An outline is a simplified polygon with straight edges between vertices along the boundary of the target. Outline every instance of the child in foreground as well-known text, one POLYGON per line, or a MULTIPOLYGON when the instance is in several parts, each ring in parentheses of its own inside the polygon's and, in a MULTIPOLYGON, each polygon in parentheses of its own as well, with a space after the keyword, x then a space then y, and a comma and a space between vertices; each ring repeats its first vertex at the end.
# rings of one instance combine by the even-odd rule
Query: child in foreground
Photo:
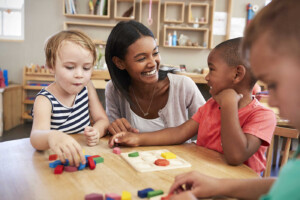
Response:
MULTIPOLYGON (((274 107, 278 107, 282 117, 289 119, 291 124, 300 131, 300 58, 300 28, 299 24, 300 14, 300 0, 274 0, 260 11, 246 29, 245 36, 243 43, 243 55, 250 62, 251 70, 256 77, 268 85, 269 93, 269 104, 274 107)), ((298 148, 293 158, 281 169, 277 181, 275 178, 240 179, 219 179, 207 176, 198 172, 190 172, 177 176, 174 183, 170 189, 170 193, 179 192, 170 199, 188 199, 205 198, 217 196, 225 196, 233 198, 242 199, 281 200, 300 200, 300 144, 298 144, 298 148)))
POLYGON ((138 134, 128 132, 124 132, 114 135, 110 141, 110 145, 119 144, 132 146, 147 145, 163 145, 180 144, 198 133, 197 141, 197 145, 205 147, 223 153, 228 163, 232 165, 246 164, 258 173, 262 172, 265 168, 266 160, 264 155, 267 147, 270 143, 276 123, 276 118, 274 113, 270 110, 262 106, 252 95, 252 90, 256 81, 249 70, 242 61, 239 51, 239 48, 242 38, 236 38, 222 43, 215 47, 208 56, 209 73, 206 77, 212 98, 208 100, 204 106, 200 107, 196 114, 189 120, 180 126, 150 133, 138 134))
POLYGON ((99 138, 105 135, 109 122, 104 110, 99 100, 95 89, 90 80, 96 57, 95 47, 90 38, 83 33, 78 31, 62 31, 49 38, 45 47, 46 62, 47 66, 55 76, 55 81, 38 93, 35 101, 32 114, 33 116, 33 124, 30 138, 32 146, 38 150, 46 150, 50 148, 59 158, 63 163, 67 158, 70 164, 78 166, 80 161, 85 164, 85 159, 80 145, 68 134, 85 133, 87 145, 92 146, 98 144, 99 138), (90 115, 94 124, 90 126, 90 115))

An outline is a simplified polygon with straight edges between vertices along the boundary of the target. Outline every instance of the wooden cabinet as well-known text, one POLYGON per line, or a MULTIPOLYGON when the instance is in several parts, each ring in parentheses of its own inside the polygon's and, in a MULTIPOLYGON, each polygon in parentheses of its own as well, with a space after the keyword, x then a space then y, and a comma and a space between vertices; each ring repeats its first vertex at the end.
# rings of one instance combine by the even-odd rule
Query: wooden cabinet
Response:
POLYGON ((212 42, 212 37, 213 15, 215 4, 215 0, 206 0, 188 1, 180 0, 176 1, 160 0, 153 0, 150 7, 150 0, 76 0, 75 12, 70 10, 70 2, 74 2, 75 0, 63 0, 63 15, 72 20, 64 21, 64 29, 81 29, 89 35, 93 40, 95 44, 104 45, 112 29, 119 21, 136 20, 142 23, 152 31, 158 43, 164 47, 170 48, 193 49, 201 50, 211 48, 212 42), (181 36, 186 38, 190 41, 186 43, 178 42, 176 46, 169 45, 168 40, 169 34, 174 34, 175 30, 177 33, 177 42, 181 36), (99 14, 99 10, 103 10, 103 7, 99 6, 103 1, 106 8, 106 13, 99 14), (164 6, 163 13, 163 17, 161 17, 161 7, 164 6), (93 4, 93 9, 88 5, 93 4), (162 41, 159 37, 163 37, 162 41))
POLYGON ((212 38, 213 13, 214 11, 215 1, 213 0, 209 1, 201 0, 197 2, 164 2, 164 20, 163 37, 163 47, 169 48, 192 49, 196 49, 198 50, 211 48, 212 38), (176 32, 177 41, 176 45, 168 40, 172 40, 176 32), (188 16, 184 20, 184 15, 185 5, 188 9, 188 16), (187 5, 184 4, 187 3, 187 5))
POLYGON ((3 119, 1 119, 1 124, 3 121, 3 127, 4 131, 10 130, 11 129, 20 124, 21 124, 21 114, 22 116, 21 109, 21 105, 22 89, 22 85, 12 84, 5 88, 3 94, 3 119))
POLYGON ((36 95, 42 88, 47 86, 54 81, 54 75, 50 73, 48 69, 38 67, 38 66, 33 65, 32 67, 27 67, 25 66, 23 70, 23 82, 22 103, 22 119, 32 119, 31 115, 30 115, 32 107, 34 103, 34 100, 36 95))

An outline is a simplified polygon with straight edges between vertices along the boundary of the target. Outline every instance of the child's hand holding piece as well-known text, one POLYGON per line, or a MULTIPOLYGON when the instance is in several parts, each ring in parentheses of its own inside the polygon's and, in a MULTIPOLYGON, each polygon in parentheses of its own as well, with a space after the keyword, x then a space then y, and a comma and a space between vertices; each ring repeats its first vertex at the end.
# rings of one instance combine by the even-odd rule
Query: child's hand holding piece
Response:
POLYGON ((59 160, 60 160, 64 163, 65 163, 67 158, 69 161, 69 163, 72 167, 74 164, 78 167, 80 162, 84 164, 85 164, 86 161, 82 151, 81 147, 75 139, 70 136, 58 131, 54 131, 49 134, 48 141, 50 149, 56 154, 58 155, 59 160))
POLYGON ((99 142, 100 135, 98 130, 96 128, 89 126, 87 126, 84 131, 84 135, 86 136, 86 141, 88 146, 94 146, 98 144, 99 142))
POLYGON ((220 182, 218 179, 210 177, 207 176, 195 171, 194 171, 176 176, 173 184, 170 189, 169 193, 174 194, 174 195, 171 196, 174 197, 175 200, 177 195, 176 194, 180 194, 184 192, 189 191, 194 195, 199 198, 216 196, 218 193, 219 188, 221 188, 220 182))

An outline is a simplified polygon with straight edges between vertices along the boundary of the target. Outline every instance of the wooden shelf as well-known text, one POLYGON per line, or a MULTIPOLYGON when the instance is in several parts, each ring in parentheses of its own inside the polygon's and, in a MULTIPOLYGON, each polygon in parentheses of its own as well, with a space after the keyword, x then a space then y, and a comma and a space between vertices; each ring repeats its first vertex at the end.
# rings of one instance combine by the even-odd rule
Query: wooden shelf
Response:
POLYGON ((208 49, 207 43, 208 45, 208 39, 209 29, 207 28, 197 28, 189 27, 169 26, 164 26, 164 34, 163 32, 164 38, 163 47, 179 49, 181 48, 182 49, 208 49), (193 32, 200 36, 194 36, 194 38, 190 38, 191 43, 198 43, 198 45, 196 46, 181 45, 173 46, 166 45, 166 39, 168 35, 167 33, 173 33, 171 32, 176 31, 177 33, 177 41, 180 37, 180 34, 184 33, 188 36, 192 36, 191 32, 193 32))
POLYGON ((94 19, 109 19, 110 17, 110 1, 112 0, 107 0, 107 5, 106 3, 107 9, 107 13, 106 15, 90 14, 89 5, 89 0, 81 0, 76 2, 77 5, 75 7, 76 12, 77 13, 73 14, 68 13, 66 6, 66 2, 67 3, 71 2, 68 0, 64 0, 63 3, 63 15, 67 17, 73 18, 94 19), (80 10, 81 6, 82 7, 86 8, 84 10, 80 10), (84 5, 86 6, 83 6, 84 5))
POLYGON ((97 19, 107 19, 111 17, 107 15, 103 16, 96 15, 84 14, 65 14, 63 15, 67 17, 78 18, 82 18, 97 19))
POLYGON ((23 112, 22 118, 24 119, 31 120, 32 118, 26 111, 24 114, 23 112))
POLYGON ((188 15, 189 15, 188 19, 188 23, 199 24, 208 24, 209 12, 209 4, 207 3, 189 3, 189 10, 188 15), (197 12, 196 12, 192 10, 197 10, 197 12), (198 21, 195 20, 198 19, 198 21), (204 20, 201 20, 202 19, 204 20))
POLYGON ((183 23, 184 21, 184 11, 185 3, 183 2, 165 2, 164 5, 164 22, 167 23, 183 23), (178 13, 178 15, 175 14, 178 13))
POLYGON ((135 0, 115 0, 114 3, 114 19, 117 20, 131 20, 135 19, 135 0), (130 16, 124 16, 125 13, 130 16), (122 13, 122 16, 119 15, 122 13), (130 12, 131 10, 131 14, 130 12))

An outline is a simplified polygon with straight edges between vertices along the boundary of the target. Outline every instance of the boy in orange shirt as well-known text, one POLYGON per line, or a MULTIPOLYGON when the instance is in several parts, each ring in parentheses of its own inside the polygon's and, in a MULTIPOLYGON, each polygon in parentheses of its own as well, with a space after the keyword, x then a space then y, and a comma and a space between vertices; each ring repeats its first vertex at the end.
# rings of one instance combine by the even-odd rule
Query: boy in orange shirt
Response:
POLYGON ((243 38, 236 38, 224 42, 215 47, 209 54, 208 59, 209 72, 206 77, 212 98, 208 100, 206 104, 202 106, 192 118, 183 124, 177 127, 169 128, 154 132, 140 134, 128 132, 122 132, 113 136, 109 142, 110 146, 117 144, 132 146, 147 145, 161 145, 180 144, 198 133, 197 141, 197 145, 205 147, 223 153, 228 163, 232 165, 246 164, 258 173, 262 172, 265 168, 266 162, 264 155, 267 147, 270 143, 274 129, 276 125, 276 118, 274 113, 270 110, 262 106, 252 95, 252 90, 256 80, 251 73, 242 60, 239 51, 239 47, 243 38))

